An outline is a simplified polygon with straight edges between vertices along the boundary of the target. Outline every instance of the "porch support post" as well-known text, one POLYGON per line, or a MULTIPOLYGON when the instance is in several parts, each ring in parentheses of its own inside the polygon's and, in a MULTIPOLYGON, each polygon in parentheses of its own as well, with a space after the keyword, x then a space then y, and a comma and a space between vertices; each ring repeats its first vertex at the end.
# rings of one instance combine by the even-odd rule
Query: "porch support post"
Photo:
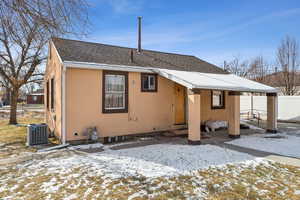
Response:
POLYGON ((200 92, 198 92, 196 93, 190 90, 188 90, 188 140, 189 144, 196 145, 201 144, 200 140, 201 138, 201 117, 200 113, 201 101, 201 97, 200 92))
POLYGON ((238 92, 228 92, 228 115, 228 133, 230 138, 239 138, 240 136, 240 93, 238 92))
POLYGON ((267 93, 267 129, 266 131, 270 133, 277 133, 277 127, 278 109, 278 100, 277 93, 267 93))

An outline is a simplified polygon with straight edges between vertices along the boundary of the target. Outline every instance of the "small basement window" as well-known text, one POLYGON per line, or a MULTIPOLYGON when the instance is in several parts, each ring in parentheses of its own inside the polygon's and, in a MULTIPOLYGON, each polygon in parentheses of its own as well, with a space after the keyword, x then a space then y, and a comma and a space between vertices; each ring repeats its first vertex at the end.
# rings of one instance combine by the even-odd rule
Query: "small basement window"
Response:
POLYGON ((155 74, 151 74, 141 73, 141 91, 144 92, 157 92, 157 75, 155 74))
POLYGON ((224 109, 225 107, 225 95, 224 91, 212 91, 211 94, 211 100, 212 109, 224 109))

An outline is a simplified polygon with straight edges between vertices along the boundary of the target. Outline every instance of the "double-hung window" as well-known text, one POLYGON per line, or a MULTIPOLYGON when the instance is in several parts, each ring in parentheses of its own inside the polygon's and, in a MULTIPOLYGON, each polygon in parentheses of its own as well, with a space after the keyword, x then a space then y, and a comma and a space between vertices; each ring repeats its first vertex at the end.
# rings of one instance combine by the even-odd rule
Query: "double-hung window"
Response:
POLYGON ((103 113, 123 113, 128 111, 128 73, 126 72, 108 71, 104 71, 103 74, 103 100, 102 109, 103 113))
POLYGON ((212 91, 211 93, 212 99, 211 97, 212 101, 212 109, 224 109, 225 107, 225 95, 224 91, 212 91))
POLYGON ((141 76, 141 91, 144 92, 157 92, 157 75, 155 74, 148 74, 142 73, 141 76))

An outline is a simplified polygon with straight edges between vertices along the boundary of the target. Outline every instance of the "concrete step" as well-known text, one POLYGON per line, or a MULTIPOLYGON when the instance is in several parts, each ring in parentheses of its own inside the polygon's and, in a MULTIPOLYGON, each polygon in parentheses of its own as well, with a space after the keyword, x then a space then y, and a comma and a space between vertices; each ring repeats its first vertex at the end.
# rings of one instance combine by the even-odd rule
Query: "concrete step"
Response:
POLYGON ((175 135, 187 135, 188 133, 188 129, 184 128, 186 129, 180 129, 169 131, 175 135))
POLYGON ((172 129, 176 130, 179 129, 187 129, 188 125, 187 127, 187 124, 177 124, 179 125, 174 124, 172 127, 172 129))

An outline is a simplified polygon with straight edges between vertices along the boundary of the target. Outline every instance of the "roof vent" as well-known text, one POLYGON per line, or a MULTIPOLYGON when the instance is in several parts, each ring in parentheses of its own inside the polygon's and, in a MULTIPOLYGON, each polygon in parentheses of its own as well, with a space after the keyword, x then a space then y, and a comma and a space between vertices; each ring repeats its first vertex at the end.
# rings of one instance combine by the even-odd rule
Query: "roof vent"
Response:
POLYGON ((131 48, 130 53, 130 62, 133 63, 133 50, 131 48))
POLYGON ((138 18, 138 46, 137 50, 140 54, 141 50, 141 21, 142 17, 140 15, 138 18))

